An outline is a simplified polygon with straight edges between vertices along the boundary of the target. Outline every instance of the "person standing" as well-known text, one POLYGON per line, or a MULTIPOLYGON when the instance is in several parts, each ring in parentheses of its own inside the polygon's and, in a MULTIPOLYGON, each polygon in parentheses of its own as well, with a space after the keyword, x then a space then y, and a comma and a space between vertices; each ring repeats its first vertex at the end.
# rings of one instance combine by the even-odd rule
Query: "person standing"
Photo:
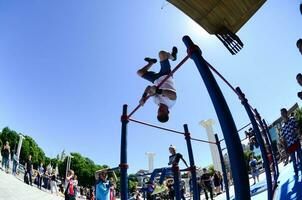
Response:
POLYGON ((27 162, 25 164, 25 169, 26 171, 24 177, 27 177, 28 175, 28 185, 29 183, 32 187, 32 178, 33 166, 31 158, 32 160, 32 156, 30 155, 29 154, 27 162))
POLYGON ((283 108, 281 110, 281 115, 284 121, 282 125, 281 131, 281 135, 282 137, 285 141, 287 147, 287 151, 291 158, 296 177, 298 174, 298 162, 295 154, 297 153, 298 158, 300 161, 300 169, 302 172, 302 152, 300 143, 297 130, 298 131, 296 119, 293 116, 289 118, 287 109, 283 108))
POLYGON ((210 199, 213 200, 213 190, 212 186, 211 175, 208 173, 206 168, 203 168, 203 173, 200 179, 202 187, 203 187, 206 199, 207 200, 209 199, 207 191, 208 192, 210 193, 210 199))
POLYGON ((38 169, 38 188, 41 189, 42 187, 44 172, 44 170, 43 163, 41 163, 39 168, 38 169))
POLYGON ((4 146, 3 145, 2 154, 2 168, 6 171, 4 172, 9 173, 8 171, 9 169, 9 162, 10 148, 9 143, 7 140, 4 146))
POLYGON ((17 156, 15 153, 13 156, 13 166, 12 173, 15 177, 17 173, 17 169, 19 161, 17 156))
POLYGON ((216 196, 219 196, 217 195, 221 194, 221 177, 219 176, 217 171, 215 171, 213 177, 213 178, 215 189, 216 196))
POLYGON ((98 173, 98 179, 96 185, 96 200, 110 200, 110 183, 107 179, 107 171, 105 170, 101 170, 95 173, 98 173))
POLYGON ((56 174, 54 169, 51 175, 50 180, 51 193, 53 194, 54 189, 55 190, 57 197, 58 195, 58 191, 56 179, 56 174))
POLYGON ((75 189, 73 181, 74 177, 74 172, 73 170, 69 170, 67 174, 67 177, 65 179, 65 190, 64 194, 65 196, 65 200, 74 200, 76 199, 75 194, 75 189))
POLYGON ((250 171, 254 181, 253 185, 257 184, 256 183, 256 178, 259 183, 259 170, 257 164, 257 160, 255 159, 253 155, 252 156, 251 154, 249 163, 250 169, 250 171))

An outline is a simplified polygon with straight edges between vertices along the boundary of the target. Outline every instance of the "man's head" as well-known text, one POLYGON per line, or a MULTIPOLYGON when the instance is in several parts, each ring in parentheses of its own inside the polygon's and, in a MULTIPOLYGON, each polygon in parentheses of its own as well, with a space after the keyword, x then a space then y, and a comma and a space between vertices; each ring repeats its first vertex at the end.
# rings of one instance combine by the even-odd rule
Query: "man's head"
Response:
POLYGON ((302 55, 302 39, 300 39, 302 38, 298 39, 296 43, 297 47, 302 55))
POLYGON ((286 108, 282 108, 281 111, 280 109, 281 115, 283 119, 287 119, 288 117, 288 112, 286 108))
POLYGON ((160 104, 158 110, 157 118, 158 120, 159 121, 163 123, 167 122, 169 119, 169 111, 168 107, 164 104, 160 104))
POLYGON ((170 153, 174 155, 176 152, 176 147, 172 145, 170 145, 169 150, 170 153))
POLYGON ((99 178, 103 181, 105 181, 107 178, 107 171, 101 171, 99 174, 99 178))
POLYGON ((74 171, 73 170, 69 170, 67 174, 67 176, 74 176, 74 171))
POLYGON ((207 169, 205 168, 202 169, 204 174, 205 173, 207 172, 207 169))
POLYGON ((253 160, 254 158, 254 156, 252 155, 250 155, 250 160, 253 160))
POLYGON ((29 154, 28 159, 31 160, 32 156, 30 155, 29 154))
POLYGON ((296 76, 296 79, 299 85, 302 86, 302 74, 300 73, 299 72, 296 76))
POLYGON ((7 147, 9 144, 9 142, 7 140, 6 143, 7 147))

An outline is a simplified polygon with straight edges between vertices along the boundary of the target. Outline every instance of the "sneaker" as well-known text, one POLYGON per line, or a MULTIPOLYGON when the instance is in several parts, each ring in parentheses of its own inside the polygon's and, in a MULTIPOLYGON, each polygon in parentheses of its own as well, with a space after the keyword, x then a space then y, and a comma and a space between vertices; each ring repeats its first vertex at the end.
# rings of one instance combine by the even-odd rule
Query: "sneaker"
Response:
POLYGON ((166 186, 162 184, 163 185, 157 185, 154 190, 152 194, 150 195, 155 195, 163 192, 167 190, 166 186))
POLYGON ((145 60, 145 61, 149 63, 155 64, 157 61, 157 59, 147 57, 143 59, 145 60))
POLYGON ((172 61, 175 61, 177 59, 177 55, 178 51, 177 47, 174 46, 172 49, 171 56, 173 57, 172 61))

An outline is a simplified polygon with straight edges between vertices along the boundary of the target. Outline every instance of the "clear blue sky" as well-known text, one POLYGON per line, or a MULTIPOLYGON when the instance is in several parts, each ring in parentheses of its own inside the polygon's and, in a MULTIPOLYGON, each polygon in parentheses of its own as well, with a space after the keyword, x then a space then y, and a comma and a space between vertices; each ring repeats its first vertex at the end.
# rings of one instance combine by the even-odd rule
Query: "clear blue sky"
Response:
MULTIPOLYGON (((301 71, 302 57, 298 52, 295 44, 298 38, 302 36, 301 22, 302 18, 298 8, 300 1, 268 1, 238 33, 245 45, 242 51, 233 57, 214 36, 209 35, 178 9, 162 0, 103 1, 93 0, 81 0, 7 1, 1 0, 0 5, 0 89, 1 93, 0 104, 0 128, 7 126, 13 129, 33 137, 49 156, 55 156, 64 149, 69 152, 78 152, 92 159, 97 163, 117 166, 119 162, 120 140, 120 117, 123 103, 128 103, 130 110, 135 107, 147 83, 136 75, 136 70, 144 64, 143 58, 147 56, 156 57, 160 49, 169 50, 175 45, 179 47, 179 58, 184 57, 186 49, 181 39, 183 35, 190 35, 195 43, 203 50, 204 57, 222 73, 233 84, 242 88, 252 105, 258 109, 262 116, 270 123, 277 118, 281 107, 289 107, 299 100, 295 94, 301 89, 295 81, 295 75, 301 71)), ((198 124, 200 120, 211 118, 217 122, 214 128, 222 138, 221 130, 208 94, 193 62, 190 60, 176 73, 175 78, 179 99, 171 112, 171 119, 165 126, 182 131, 182 124, 188 123, 193 136, 206 139, 205 130, 198 124)), ((128 158, 131 172, 147 167, 146 151, 156 152, 155 167, 167 166, 168 158, 168 146, 173 143, 188 161, 185 142, 182 136, 166 134, 160 131, 130 123, 128 139, 128 158)), ((227 100, 238 129, 249 122, 242 106, 235 95, 219 80, 220 85, 227 100)), ((200 167, 211 163, 208 145, 193 143, 196 164, 200 167)), ((133 118, 156 123, 156 107, 150 100, 133 118)), ((173 67, 178 62, 172 62, 173 67)))

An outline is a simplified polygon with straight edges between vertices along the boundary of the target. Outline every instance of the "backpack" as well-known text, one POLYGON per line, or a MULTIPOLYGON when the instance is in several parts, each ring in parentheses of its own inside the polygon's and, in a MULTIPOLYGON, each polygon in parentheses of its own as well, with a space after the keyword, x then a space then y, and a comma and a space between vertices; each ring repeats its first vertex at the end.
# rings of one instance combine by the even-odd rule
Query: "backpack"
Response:
POLYGON ((67 190, 67 194, 70 196, 74 196, 75 194, 74 185, 73 184, 73 180, 71 179, 68 184, 67 190))

